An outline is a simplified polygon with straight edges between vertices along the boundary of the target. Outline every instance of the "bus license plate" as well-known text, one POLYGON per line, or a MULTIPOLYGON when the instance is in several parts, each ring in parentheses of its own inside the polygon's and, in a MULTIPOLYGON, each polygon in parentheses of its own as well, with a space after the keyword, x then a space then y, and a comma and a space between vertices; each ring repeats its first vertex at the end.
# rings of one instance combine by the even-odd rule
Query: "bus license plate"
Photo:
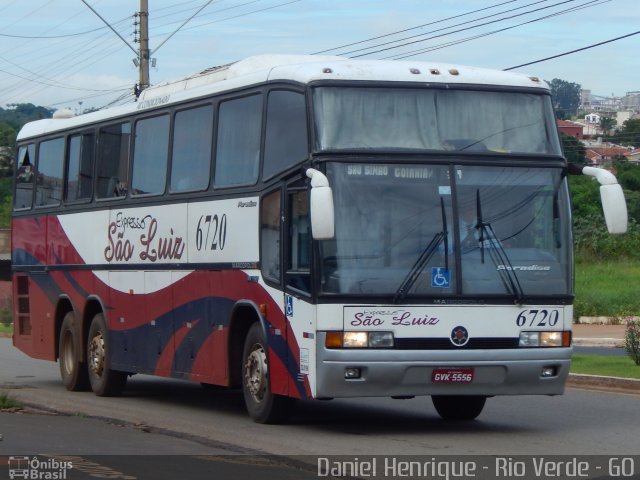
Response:
POLYGON ((472 383, 474 376, 474 368, 437 368, 432 371, 432 383, 472 383))

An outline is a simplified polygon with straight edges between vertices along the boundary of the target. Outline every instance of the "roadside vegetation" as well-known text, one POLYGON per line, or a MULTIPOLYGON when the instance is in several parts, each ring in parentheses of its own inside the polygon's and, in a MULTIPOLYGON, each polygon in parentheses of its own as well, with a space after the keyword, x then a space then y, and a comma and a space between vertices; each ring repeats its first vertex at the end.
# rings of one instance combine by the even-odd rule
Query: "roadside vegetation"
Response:
POLYGON ((20 402, 16 400, 11 398, 8 393, 4 392, 0 392, 0 411, 8 410, 13 411, 20 410, 24 407, 20 402))
POLYGON ((618 377, 640 379, 640 370, 631 358, 620 355, 610 355, 612 356, 598 355, 575 354, 572 356, 571 369, 571 373, 618 377))
POLYGON ((570 183, 574 220, 574 240, 576 264, 576 280, 574 314, 576 319, 582 316, 606 316, 621 319, 632 316, 640 316, 640 235, 640 165, 634 165, 627 162, 617 162, 613 166, 623 187, 627 204, 629 220, 628 233, 620 235, 611 235, 607 232, 599 200, 599 186, 596 180, 588 177, 570 177, 570 183))

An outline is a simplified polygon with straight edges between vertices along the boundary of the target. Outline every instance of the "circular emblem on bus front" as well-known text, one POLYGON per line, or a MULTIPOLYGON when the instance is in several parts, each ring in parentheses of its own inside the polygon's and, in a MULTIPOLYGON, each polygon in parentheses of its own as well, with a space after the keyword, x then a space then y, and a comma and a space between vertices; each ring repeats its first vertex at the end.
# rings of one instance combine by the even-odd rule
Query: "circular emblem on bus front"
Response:
POLYGON ((450 337, 451 341, 454 345, 459 347, 467 344, 469 340, 468 332, 465 328, 461 326, 456 326, 452 331, 450 337))

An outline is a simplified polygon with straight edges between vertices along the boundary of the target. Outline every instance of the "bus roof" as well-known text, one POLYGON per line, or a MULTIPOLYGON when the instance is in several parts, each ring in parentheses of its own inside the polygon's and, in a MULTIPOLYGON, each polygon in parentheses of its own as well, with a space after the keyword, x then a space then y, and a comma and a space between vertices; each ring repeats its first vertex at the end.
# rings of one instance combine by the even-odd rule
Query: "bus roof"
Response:
POLYGON ((276 80, 292 81, 304 84, 325 80, 337 80, 426 83, 431 84, 484 85, 547 89, 547 84, 536 77, 531 77, 524 74, 474 67, 419 61, 357 60, 336 56, 289 55, 259 55, 226 65, 212 68, 176 81, 164 82, 144 90, 136 103, 93 112, 78 116, 61 115, 57 118, 40 120, 26 124, 18 133, 18 141, 28 138, 128 115, 138 111, 151 109, 230 90, 276 80))

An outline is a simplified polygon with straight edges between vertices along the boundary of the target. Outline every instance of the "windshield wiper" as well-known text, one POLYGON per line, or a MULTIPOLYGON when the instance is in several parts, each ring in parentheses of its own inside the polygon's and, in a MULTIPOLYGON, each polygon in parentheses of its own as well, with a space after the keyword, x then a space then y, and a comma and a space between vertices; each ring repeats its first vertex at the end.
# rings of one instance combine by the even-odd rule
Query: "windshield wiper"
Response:
POLYGON ((422 252, 406 276, 396 292, 393 302, 396 303, 404 299, 409 291, 413 286, 441 243, 444 242, 445 258, 445 269, 448 270, 448 238, 447 225, 443 198, 440 197, 441 203, 442 231, 435 234, 429 243, 422 252))
POLYGON ((484 253, 485 241, 489 246, 489 253, 504 286, 507 291, 512 294, 518 304, 523 303, 525 297, 524 292, 511 262, 507 254, 489 222, 484 222, 482 212, 479 188, 476 192, 477 222, 475 228, 479 230, 479 242, 481 254, 481 262, 484 263, 484 253))

